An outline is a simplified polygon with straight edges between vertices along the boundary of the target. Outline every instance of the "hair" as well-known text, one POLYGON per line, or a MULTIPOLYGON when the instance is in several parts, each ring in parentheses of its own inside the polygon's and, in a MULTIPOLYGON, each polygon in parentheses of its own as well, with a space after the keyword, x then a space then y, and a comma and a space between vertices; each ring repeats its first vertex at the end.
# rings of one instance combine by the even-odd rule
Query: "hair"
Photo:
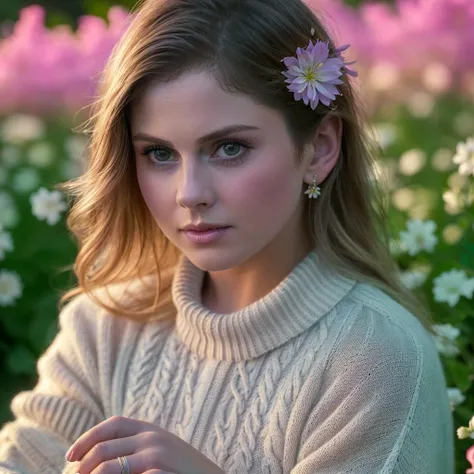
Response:
POLYGON ((176 317, 171 295, 173 273, 181 253, 164 235, 152 217, 141 194, 136 174, 130 131, 131 107, 152 83, 167 83, 188 72, 208 71, 224 91, 248 95, 257 102, 281 113, 295 147, 295 155, 300 162, 303 150, 325 117, 332 115, 342 119, 343 131, 340 155, 334 168, 321 186, 322 194, 316 201, 305 199, 304 216, 308 234, 322 257, 347 277, 369 283, 382 290, 414 314, 428 331, 432 332, 430 314, 419 299, 400 283, 397 266, 390 253, 386 200, 374 165, 379 146, 370 135, 365 111, 348 79, 339 87, 342 95, 337 96, 331 109, 320 104, 314 111, 302 101, 296 101, 284 82, 282 58, 295 55, 296 47, 306 47, 313 27, 313 39, 328 42, 331 53, 337 48, 312 9, 299 0, 144 0, 112 52, 100 82, 98 98, 92 105, 92 113, 82 129, 90 136, 86 169, 81 176, 57 186, 71 195, 73 200, 66 224, 78 241, 78 254, 72 267, 78 284, 61 296, 60 306, 78 294, 87 293, 98 305, 112 314, 139 321, 172 319, 176 317), (124 298, 123 285, 133 281, 142 285, 140 291, 131 292, 129 300, 124 298), (119 299, 107 299, 114 287, 118 289, 119 299))

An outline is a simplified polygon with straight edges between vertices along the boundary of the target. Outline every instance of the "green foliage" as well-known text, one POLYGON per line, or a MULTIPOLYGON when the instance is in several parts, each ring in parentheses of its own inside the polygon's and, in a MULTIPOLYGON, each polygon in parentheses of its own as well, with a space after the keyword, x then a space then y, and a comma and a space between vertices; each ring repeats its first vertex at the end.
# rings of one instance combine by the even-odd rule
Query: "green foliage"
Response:
POLYGON ((65 213, 57 224, 49 225, 45 220, 39 220, 32 212, 30 195, 42 186, 52 191, 55 184, 68 178, 64 172, 64 164, 70 162, 73 170, 79 168, 65 147, 65 139, 73 134, 61 123, 45 123, 46 131, 41 137, 16 144, 7 144, 0 141, 1 170, 0 194, 6 193, 12 197, 19 218, 16 226, 4 228, 12 235, 14 247, 13 252, 5 252, 4 260, 0 260, 0 270, 14 271, 22 277, 23 295, 11 306, 0 306, 0 377, 8 382, 0 392, 0 427, 6 419, 12 418, 8 408, 12 396, 22 389, 32 388, 37 378, 36 361, 51 343, 58 330, 57 316, 59 295, 75 281, 73 275, 67 271, 61 272, 62 268, 73 263, 76 252, 76 248, 65 226, 65 213), (32 165, 28 154, 34 145, 40 143, 48 143, 52 148, 54 154, 52 164, 45 166, 32 165), (18 192, 18 185, 23 183, 18 174, 20 171, 32 169, 37 172, 40 179, 39 184, 27 192, 18 192), (17 159, 6 159, 5 150, 16 150, 19 154, 17 159))
MULTIPOLYGON (((449 324, 462 331, 455 343, 460 353, 455 357, 440 354, 448 387, 460 389, 465 397, 465 401, 454 407, 453 416, 455 429, 461 426, 467 426, 474 413, 474 345, 474 300, 462 297, 453 308, 444 302, 435 301, 433 293, 434 279, 441 274, 452 269, 464 270, 469 278, 474 277, 474 210, 472 198, 474 190, 473 176, 464 176, 464 186, 458 172, 458 165, 452 163, 452 157, 456 152, 457 144, 474 135, 474 116, 471 104, 459 98, 447 95, 438 99, 429 116, 416 117, 406 108, 400 107, 395 115, 386 120, 395 128, 396 138, 382 153, 383 169, 389 170, 389 186, 392 199, 389 216, 393 237, 397 238, 400 231, 404 230, 407 220, 418 217, 424 220, 433 220, 437 226, 435 234, 440 239, 433 252, 421 252, 413 256, 404 253, 396 257, 402 271, 420 266, 429 270, 428 277, 422 286, 415 290, 428 302, 435 324, 449 324), (471 201, 454 212, 449 210, 442 195, 451 188, 471 196, 471 201), (415 148, 424 153, 428 160, 420 170, 412 174, 406 172, 416 168, 415 157, 411 161, 400 159, 404 153, 415 148), (407 203, 400 198, 405 196, 407 203)), ((464 474, 468 466, 465 456, 466 451, 473 443, 472 439, 459 440, 454 432, 456 447, 456 472, 464 474)))

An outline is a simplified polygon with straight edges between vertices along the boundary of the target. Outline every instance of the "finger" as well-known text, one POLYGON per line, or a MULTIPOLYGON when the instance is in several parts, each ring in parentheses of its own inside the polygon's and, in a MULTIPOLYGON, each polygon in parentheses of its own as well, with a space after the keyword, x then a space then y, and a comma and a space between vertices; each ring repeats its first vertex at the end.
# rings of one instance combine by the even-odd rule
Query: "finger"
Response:
MULTIPOLYGON (((143 454, 145 452, 140 452, 126 456, 129 466, 130 474, 141 474, 150 470, 162 474, 165 472, 157 469, 156 464, 153 467, 150 463, 150 458, 143 454)), ((122 467, 117 456, 117 458, 106 461, 97 466, 90 474, 101 474, 105 472, 112 474, 122 474, 122 467)), ((78 471, 82 474, 84 472, 78 471)))
POLYGON ((117 438, 122 438, 134 435, 145 429, 143 423, 135 419, 118 416, 113 416, 95 426, 80 436, 71 447, 68 452, 72 455, 67 459, 71 462, 81 460, 86 453, 99 443, 117 438))
POLYGON ((120 438, 99 443, 86 453, 82 459, 81 459, 78 471, 82 474, 89 474, 92 472, 99 466, 107 461, 116 459, 120 456, 129 456, 139 451, 141 438, 138 434, 127 438, 120 438))

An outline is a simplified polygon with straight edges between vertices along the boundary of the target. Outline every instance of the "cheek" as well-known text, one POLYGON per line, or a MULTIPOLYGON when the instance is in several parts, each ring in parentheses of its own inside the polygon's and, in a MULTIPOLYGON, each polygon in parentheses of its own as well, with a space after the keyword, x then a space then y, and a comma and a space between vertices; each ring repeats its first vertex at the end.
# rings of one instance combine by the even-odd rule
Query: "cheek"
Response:
POLYGON ((137 164, 137 178, 141 193, 146 204, 155 220, 162 220, 163 210, 170 207, 165 203, 166 197, 161 186, 160 187, 154 178, 153 173, 144 169, 145 168, 137 164))
POLYGON ((263 220, 267 221, 281 215, 286 212, 291 212, 294 208, 299 196, 299 193, 295 185, 296 175, 296 170, 285 166, 279 167, 271 166, 254 171, 241 180, 239 180, 238 189, 234 189, 234 195, 238 195, 241 207, 251 220, 252 217, 258 220, 263 220))

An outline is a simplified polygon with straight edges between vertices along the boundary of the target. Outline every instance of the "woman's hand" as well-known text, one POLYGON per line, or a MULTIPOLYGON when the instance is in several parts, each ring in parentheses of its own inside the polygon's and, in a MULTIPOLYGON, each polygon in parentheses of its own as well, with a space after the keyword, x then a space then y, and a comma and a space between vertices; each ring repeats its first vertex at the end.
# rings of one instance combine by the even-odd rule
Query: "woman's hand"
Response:
POLYGON ((226 474, 221 469, 203 454, 177 436, 153 424, 135 419, 119 416, 114 416, 97 425, 79 437, 69 450, 67 456, 68 462, 81 461, 77 471, 81 474, 121 474, 122 470, 118 457, 127 456, 130 468, 130 474, 158 474, 164 471, 180 474, 226 474))

